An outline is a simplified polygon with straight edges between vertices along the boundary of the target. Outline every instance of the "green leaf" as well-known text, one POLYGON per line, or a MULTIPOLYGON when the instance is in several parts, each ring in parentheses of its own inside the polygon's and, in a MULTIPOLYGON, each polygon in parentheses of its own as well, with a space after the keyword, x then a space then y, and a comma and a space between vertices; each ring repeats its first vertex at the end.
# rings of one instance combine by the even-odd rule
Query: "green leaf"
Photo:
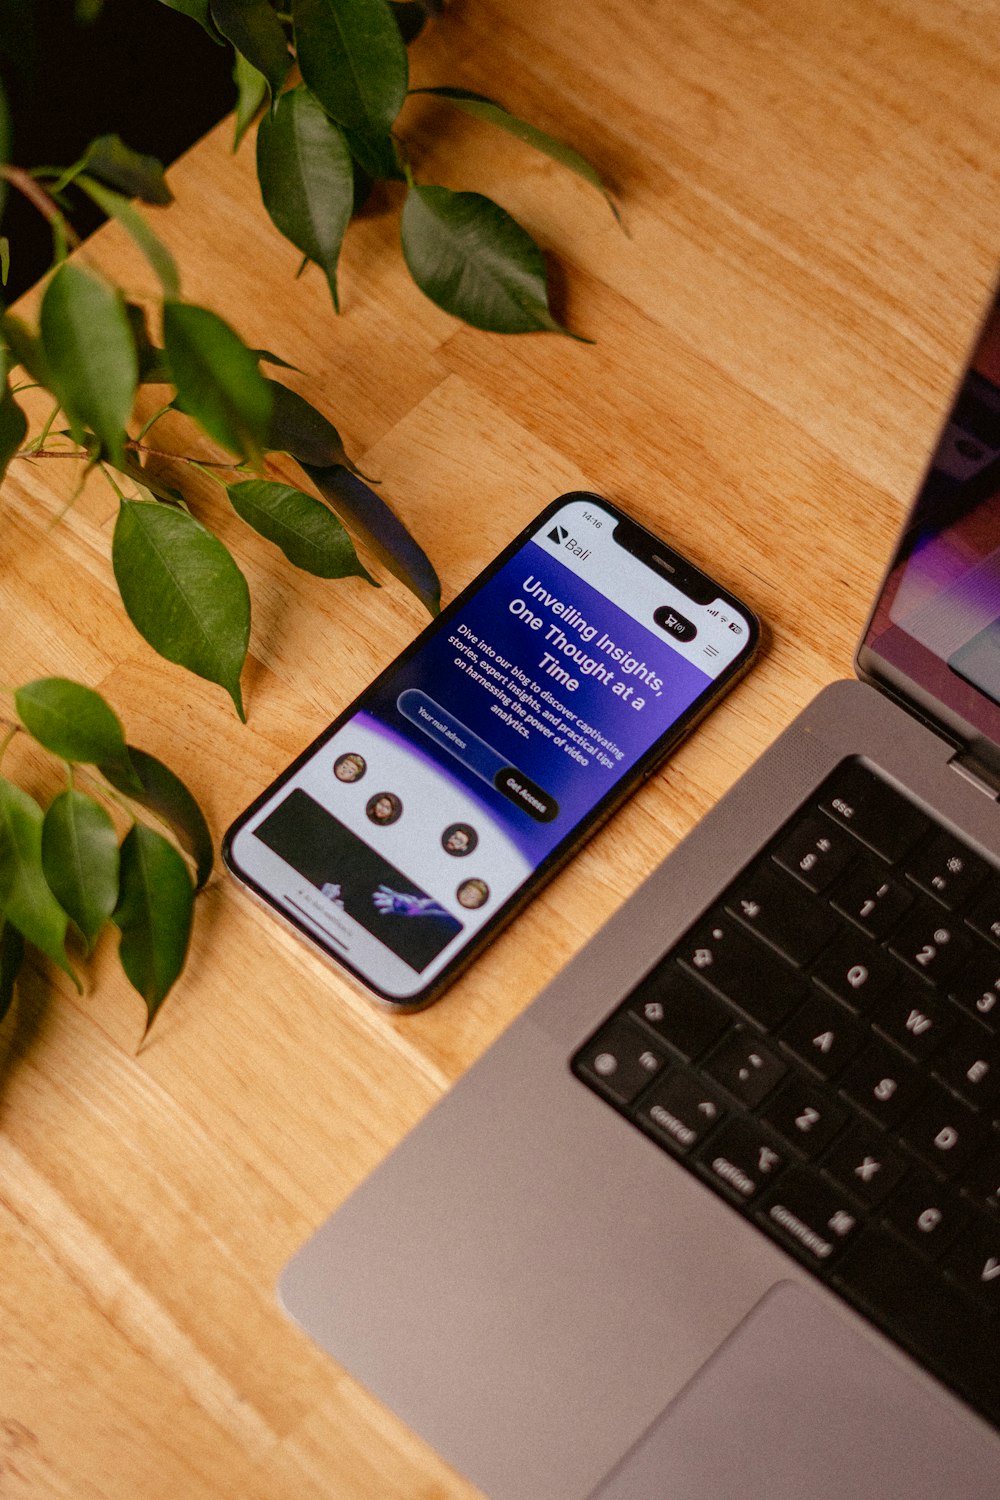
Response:
POLYGON ((160 500, 170 506, 189 512, 189 507, 181 491, 159 479, 136 461, 129 459, 121 472, 134 481, 138 495, 130 498, 138 498, 148 501, 160 500))
POLYGON ((233 151, 238 150, 244 135, 263 104, 267 94, 267 80, 238 50, 235 54, 233 77, 237 90, 237 101, 235 111, 233 151))
POLYGON ((154 157, 137 152, 125 144, 117 134, 110 134, 97 137, 87 148, 82 161, 83 170, 128 198, 138 198, 145 202, 162 206, 173 202, 173 196, 166 182, 162 164, 154 157))
POLYGON ((119 888, 119 851, 115 827, 107 812, 90 797, 74 789, 68 789, 53 800, 45 815, 42 834, 42 866, 48 885, 82 935, 89 954, 99 933, 116 908, 119 888))
POLYGON ((194 858, 197 874, 197 889, 201 889, 210 876, 214 861, 214 850, 210 831, 198 803, 183 781, 168 767, 153 755, 129 745, 128 752, 132 779, 138 779, 141 790, 137 791, 116 765, 102 765, 98 768, 113 786, 169 823, 182 846, 194 858))
POLYGON ((53 390, 53 380, 40 339, 34 335, 23 321, 8 313, 1 313, 0 318, 0 331, 5 347, 15 363, 21 366, 33 381, 49 390, 53 390))
POLYGON ((0 777, 0 914, 17 928, 25 938, 62 968, 79 987, 79 982, 66 957, 65 944, 67 917, 50 890, 43 872, 41 851, 43 819, 42 810, 32 797, 5 778, 0 777))
POLYGON ((147 1031, 158 1009, 183 968, 192 926, 194 888, 184 860, 168 840, 143 824, 136 823, 121 846, 120 899, 113 918, 121 933, 119 956, 128 980, 147 1003, 147 1031))
POLYGON ((359 560, 355 548, 343 526, 327 507, 315 498, 291 486, 275 482, 251 480, 227 486, 227 493, 235 511, 258 533, 277 545, 293 565, 321 578, 359 577, 378 586, 359 560))
POLYGON ((324 269, 335 306, 339 311, 336 272, 343 237, 351 217, 354 198, 354 178, 351 154, 342 131, 330 120, 314 96, 302 85, 282 95, 273 112, 262 120, 257 137, 257 170, 264 205, 278 230, 307 257, 324 269))
POLYGON ((267 446, 270 450, 286 452, 301 463, 324 467, 340 465, 363 477, 347 455, 338 431, 328 419, 300 395, 281 383, 268 380, 273 402, 267 446))
POLYGON ((277 96, 289 72, 291 61, 285 33, 275 11, 267 0, 211 0, 211 14, 217 28, 246 60, 266 78, 273 100, 277 96))
POLYGON ((473 117, 481 119, 502 129, 548 156, 584 179, 602 194, 616 219, 620 222, 620 216, 616 206, 596 169, 575 149, 512 114, 495 101, 483 95, 463 89, 445 86, 412 89, 413 95, 428 95, 446 100, 473 117))
POLYGON ((250 600, 245 578, 223 544, 186 512, 157 503, 122 501, 112 543, 113 568, 127 613, 142 636, 160 655, 225 688, 233 700, 240 718, 245 720, 239 681, 249 642, 250 600))
POLYGON ((172 377, 166 364, 164 351, 152 343, 149 334, 146 313, 143 306, 130 301, 126 303, 126 313, 130 324, 138 358, 140 384, 157 384, 172 383, 172 377))
POLYGON ((25 728, 44 748, 68 761, 94 764, 113 763, 127 778, 129 770, 124 734, 118 716, 97 692, 72 680, 54 677, 36 680, 17 689, 14 696, 16 710, 25 728))
POLYGON ((197 21, 214 42, 222 46, 222 40, 210 16, 208 0, 159 0, 162 4, 197 21))
POLYGON ((73 262, 63 262, 52 277, 42 300, 40 327, 46 361, 51 372, 54 391, 68 417, 75 440, 82 441, 86 428, 91 429, 114 464, 124 462, 125 427, 132 411, 138 379, 138 359, 121 292, 73 262))
MULTIPOLYGON (((388 133, 376 134, 357 129, 345 129, 344 134, 353 157, 369 178, 374 180, 395 181, 405 181, 405 173, 400 163, 399 155, 394 137, 388 133)), ((355 213, 358 207, 357 184, 355 194, 355 213)))
POLYGON ((155 234, 143 216, 127 198, 84 174, 76 178, 76 185, 86 192, 105 214, 118 220, 145 257, 159 279, 165 295, 174 298, 179 296, 180 287, 178 271, 172 255, 160 238, 155 234))
POLYGON ((399 580, 416 595, 432 615, 440 610, 440 582, 428 557, 393 511, 360 477, 341 466, 323 467, 302 463, 303 469, 348 525, 399 580))
POLYGON ((23 962, 24 952, 24 941, 19 931, 10 923, 0 919, 0 1021, 3 1020, 9 1010, 14 995, 14 986, 23 962))
POLYGON ((0 485, 4 479, 8 464, 21 447, 27 434, 27 418, 15 401, 8 386, 4 384, 0 398, 0 485))
POLYGON ((530 235, 501 207, 480 194, 435 187, 412 186, 408 192, 402 216, 402 245, 407 265, 418 287, 440 307, 478 329, 506 333, 546 331, 566 332, 549 312, 546 270, 542 253, 530 235))
POLYGON ((281 357, 266 349, 254 349, 253 352, 259 361, 301 373, 298 367, 281 357))
POLYGON ((361 129, 377 134, 389 131, 405 100, 408 81, 408 62, 406 48, 387 0, 292 0, 297 56, 303 80, 332 118, 345 127, 361 129))
POLYGON ((232 453, 258 458, 266 444, 272 405, 270 387, 259 371, 257 358, 226 322, 207 309, 175 301, 165 301, 163 315, 165 351, 181 405, 213 437, 232 453))

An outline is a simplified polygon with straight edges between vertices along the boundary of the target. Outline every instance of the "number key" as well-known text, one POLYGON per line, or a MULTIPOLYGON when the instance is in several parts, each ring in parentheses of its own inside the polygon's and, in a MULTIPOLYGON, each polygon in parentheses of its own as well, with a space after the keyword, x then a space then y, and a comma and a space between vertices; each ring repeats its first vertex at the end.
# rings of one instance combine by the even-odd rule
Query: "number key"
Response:
POLYGON ((937 983, 955 971, 972 950, 971 940, 949 916, 933 909, 927 904, 923 904, 906 917, 890 943, 890 950, 912 969, 932 983, 937 983))
POLYGON ((948 987, 950 993, 966 1010, 980 1019, 993 1030, 1000 1028, 1000 955, 989 953, 981 953, 975 955, 952 979, 948 987))
POLYGON ((873 937, 879 939, 885 936, 910 907, 914 898, 903 885, 889 874, 881 861, 866 856, 839 884, 831 897, 832 905, 873 937))

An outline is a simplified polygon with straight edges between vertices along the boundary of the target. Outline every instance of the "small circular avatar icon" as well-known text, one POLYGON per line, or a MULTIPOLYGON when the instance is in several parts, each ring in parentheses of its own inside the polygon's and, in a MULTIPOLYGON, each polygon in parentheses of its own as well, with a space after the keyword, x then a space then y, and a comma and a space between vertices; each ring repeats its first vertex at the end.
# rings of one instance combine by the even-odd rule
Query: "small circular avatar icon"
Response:
POLYGON ((456 893, 459 904, 468 909, 475 909, 481 907, 489 899, 490 891, 486 882, 478 878, 473 878, 463 882, 458 888, 456 893))
POLYGON ((334 773, 338 780, 345 783, 350 783, 360 780, 365 774, 367 767, 366 762, 362 756, 355 752, 349 752, 339 756, 335 761, 333 767, 334 773))
POLYGON ((454 823, 446 828, 441 838, 441 844, 445 852, 455 857, 462 857, 474 851, 478 844, 478 835, 472 826, 465 823, 454 823))
POLYGON ((366 814, 371 821, 381 826, 387 826, 396 822, 402 814, 403 808, 401 800, 394 794, 390 792, 379 792, 370 798, 366 806, 366 814))

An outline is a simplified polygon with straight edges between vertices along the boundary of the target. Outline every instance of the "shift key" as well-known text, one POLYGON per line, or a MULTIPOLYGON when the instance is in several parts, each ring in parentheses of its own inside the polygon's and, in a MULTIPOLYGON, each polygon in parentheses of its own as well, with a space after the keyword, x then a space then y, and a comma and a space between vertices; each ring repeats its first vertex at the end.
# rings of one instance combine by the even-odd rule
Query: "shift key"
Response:
POLYGON ((795 971, 762 942, 752 936, 734 919, 721 911, 700 925, 677 947, 676 956, 684 968, 717 993, 723 996, 766 1029, 774 1029, 807 997, 808 989, 795 971))

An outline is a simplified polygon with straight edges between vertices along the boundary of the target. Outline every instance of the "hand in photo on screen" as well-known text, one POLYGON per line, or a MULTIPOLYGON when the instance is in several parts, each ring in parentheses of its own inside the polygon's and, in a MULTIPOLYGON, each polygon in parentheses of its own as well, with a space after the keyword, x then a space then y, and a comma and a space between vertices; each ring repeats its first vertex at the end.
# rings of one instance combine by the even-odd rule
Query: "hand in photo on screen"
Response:
POLYGON ((445 917, 449 915, 434 899, 428 896, 421 897, 411 893, 399 893, 382 884, 373 892, 372 899, 377 908, 384 914, 390 913, 405 916, 438 916, 445 917))

